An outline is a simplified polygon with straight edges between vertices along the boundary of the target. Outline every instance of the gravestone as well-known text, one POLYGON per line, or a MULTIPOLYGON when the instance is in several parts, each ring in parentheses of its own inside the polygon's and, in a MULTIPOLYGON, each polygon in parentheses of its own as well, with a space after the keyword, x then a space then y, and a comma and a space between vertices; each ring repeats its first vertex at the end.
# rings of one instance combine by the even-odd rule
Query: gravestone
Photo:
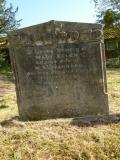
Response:
POLYGON ((17 100, 20 117, 23 119, 33 120, 50 118, 69 117, 77 117, 81 115, 93 115, 108 114, 108 100, 106 80, 105 63, 104 46, 102 32, 102 26, 98 24, 76 23, 71 22, 53 21, 13 31, 9 33, 10 49, 10 55, 15 77, 16 86, 17 100))

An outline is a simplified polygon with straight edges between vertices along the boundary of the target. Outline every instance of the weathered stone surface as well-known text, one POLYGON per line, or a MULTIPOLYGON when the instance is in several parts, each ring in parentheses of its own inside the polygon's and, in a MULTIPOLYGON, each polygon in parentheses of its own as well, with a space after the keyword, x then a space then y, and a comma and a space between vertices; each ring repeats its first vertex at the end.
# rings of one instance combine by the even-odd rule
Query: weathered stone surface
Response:
POLYGON ((10 52, 11 60, 13 68, 15 75, 17 98, 18 105, 20 117, 23 119, 37 119, 65 117, 76 117, 82 115, 91 115, 108 114, 108 101, 106 81, 104 50, 104 45, 102 35, 102 29, 101 25, 97 24, 90 24, 78 23, 55 21, 50 21, 50 22, 26 28, 14 31, 9 33, 10 47, 10 52))
POLYGON ((119 123, 120 121, 120 114, 116 114, 112 115, 100 115, 94 116, 96 115, 89 116, 85 116, 79 117, 72 119, 70 123, 71 125, 84 126, 88 126, 100 124, 106 124, 115 123, 119 123))

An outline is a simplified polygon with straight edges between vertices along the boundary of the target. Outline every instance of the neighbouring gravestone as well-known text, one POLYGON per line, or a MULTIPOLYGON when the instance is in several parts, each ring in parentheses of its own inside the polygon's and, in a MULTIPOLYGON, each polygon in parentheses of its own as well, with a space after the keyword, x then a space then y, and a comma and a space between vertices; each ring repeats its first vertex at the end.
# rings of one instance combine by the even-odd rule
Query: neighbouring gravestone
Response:
POLYGON ((70 117, 77 117, 81 115, 91 115, 108 114, 108 99, 106 82, 105 63, 104 50, 104 46, 102 34, 102 26, 98 24, 77 23, 69 22, 51 21, 46 23, 22 29, 17 30, 9 33, 10 47, 10 52, 11 60, 15 76, 17 99, 20 117, 23 119, 33 120, 49 118, 70 117))

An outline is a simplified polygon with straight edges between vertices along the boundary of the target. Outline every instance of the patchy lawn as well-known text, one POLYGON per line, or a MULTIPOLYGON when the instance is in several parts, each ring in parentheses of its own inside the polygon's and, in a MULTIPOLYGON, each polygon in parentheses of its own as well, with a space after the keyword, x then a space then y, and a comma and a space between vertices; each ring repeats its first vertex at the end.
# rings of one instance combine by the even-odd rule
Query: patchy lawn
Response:
MULTIPOLYGON (((99 124, 91 126, 80 126, 76 123, 71 123, 73 119, 62 119, 50 120, 31 122, 22 122, 17 119, 18 114, 17 109, 15 91, 14 85, 10 78, 2 74, 0 77, 0 120, 1 124, 0 131, 0 160, 120 160, 120 123, 99 124)), ((113 114, 120 113, 120 69, 112 69, 107 71, 108 86, 110 107, 110 113, 113 114)))
POLYGON ((109 99, 110 109, 110 113, 117 113, 119 112, 120 114, 120 68, 118 69, 112 69, 107 71, 107 75, 108 87, 109 99))

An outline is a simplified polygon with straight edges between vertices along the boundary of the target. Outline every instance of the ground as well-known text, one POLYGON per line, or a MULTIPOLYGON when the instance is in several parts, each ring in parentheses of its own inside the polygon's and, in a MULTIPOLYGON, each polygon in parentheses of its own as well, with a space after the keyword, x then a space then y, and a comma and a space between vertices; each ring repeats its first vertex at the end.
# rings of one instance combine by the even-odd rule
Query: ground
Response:
MULTIPOLYGON (((114 123, 105 123, 90 125, 79 125, 79 123, 72 123, 74 119, 61 119, 49 120, 30 122, 23 122, 18 120, 18 114, 16 102, 15 89, 13 81, 10 77, 8 73, 7 77, 3 72, 0 76, 0 135, 1 139, 0 140, 0 160, 120 160, 120 122, 114 123)), ((114 115, 116 114, 120 114, 120 69, 112 69, 107 71, 108 88, 109 96, 110 110, 110 114, 114 115)))

